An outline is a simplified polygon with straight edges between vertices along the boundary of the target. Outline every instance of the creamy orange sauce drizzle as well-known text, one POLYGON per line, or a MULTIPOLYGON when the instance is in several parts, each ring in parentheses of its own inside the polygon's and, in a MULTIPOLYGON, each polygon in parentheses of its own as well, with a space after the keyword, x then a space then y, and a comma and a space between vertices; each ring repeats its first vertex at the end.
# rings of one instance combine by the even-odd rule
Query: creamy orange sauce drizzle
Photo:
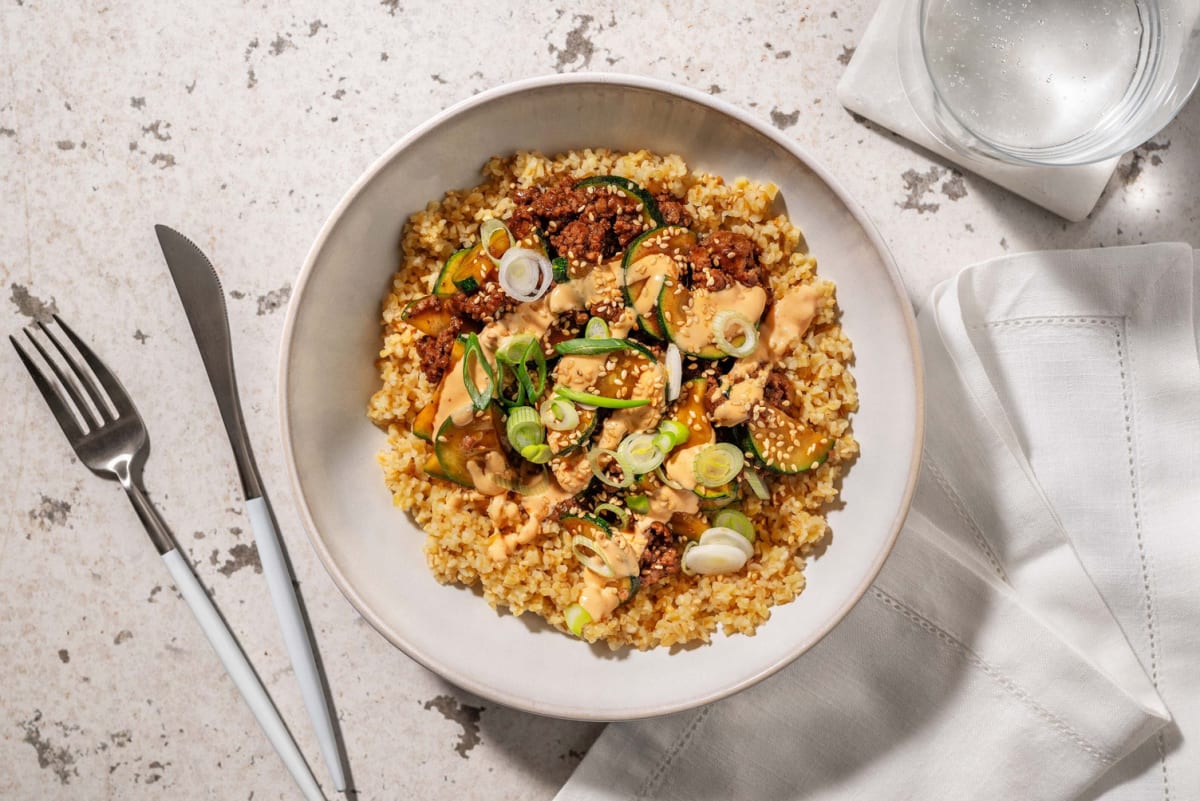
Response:
POLYGON ((727 400, 720 404, 712 414, 713 424, 720 426, 733 426, 745 421, 755 406, 761 403, 771 363, 779 361, 791 354, 811 324, 816 312, 817 291, 810 286, 802 284, 776 300, 759 329, 759 341, 754 351, 748 356, 736 362, 728 374, 720 378, 720 388, 727 393, 727 400))
POLYGON ((667 477, 680 485, 686 490, 693 490, 697 485, 694 469, 695 460, 700 451, 715 442, 715 438, 709 442, 702 443, 675 451, 664 463, 667 477))
MULTIPOLYGON (((620 259, 596 266, 586 275, 558 285, 536 302, 523 304, 479 332, 480 344, 488 361, 508 338, 519 334, 542 338, 558 315, 586 308, 595 303, 624 304, 623 283, 646 282, 618 321, 609 323, 612 337, 624 338, 635 325, 637 315, 652 315, 665 282, 678 279, 679 266, 669 255, 653 254, 633 263, 625 276, 620 259)), ((465 465, 478 492, 494 496, 488 511, 497 528, 488 545, 488 555, 495 563, 507 559, 517 546, 534 541, 554 509, 587 487, 593 476, 584 451, 552 460, 550 487, 540 495, 519 497, 517 503, 507 500, 507 491, 494 480, 509 468, 503 455, 496 451, 465 465)), ((759 342, 753 353, 737 362, 721 382, 728 398, 713 413, 714 424, 727 427, 744 422, 755 405, 760 404, 771 363, 789 355, 811 324, 816 312, 817 292, 810 286, 799 286, 777 300, 759 329, 759 342)), ((633 532, 618 532, 596 544, 619 579, 638 575, 650 525, 668 522, 673 514, 698 515, 700 507, 693 462, 708 442, 675 451, 664 463, 665 474, 683 489, 661 485, 648 496, 649 510, 637 518, 633 532)), ((714 346, 713 319, 720 310, 731 309, 754 321, 761 319, 768 298, 764 289, 737 284, 715 292, 700 287, 691 291, 684 324, 674 333, 677 344, 685 351, 697 352, 714 346)), ((647 406, 613 411, 604 421, 597 446, 614 449, 629 432, 654 429, 665 409, 665 372, 660 364, 640 374, 632 396, 658 399, 647 406)), ((459 426, 469 423, 474 412, 463 376, 462 359, 450 366, 434 418, 435 433, 449 417, 459 426)), ((579 603, 596 622, 610 615, 621 603, 619 588, 611 580, 585 568, 579 603)), ((605 366, 605 357, 568 355, 561 358, 554 374, 554 384, 582 391, 593 390, 605 366)), ((476 386, 483 387, 488 380, 481 364, 475 364, 472 371, 476 386)))
POLYGON ((767 293, 760 287, 747 287, 737 284, 715 292, 698 287, 690 292, 691 300, 684 310, 686 321, 674 334, 675 341, 682 351, 695 353, 714 346, 715 341, 712 323, 717 312, 728 309, 740 313, 754 323, 761 318, 766 305, 767 293))
POLYGON ((596 550, 604 555, 605 560, 613 569, 615 575, 611 580, 584 568, 584 587, 579 602, 595 622, 609 615, 621 602, 618 588, 606 582, 617 579, 635 576, 640 572, 639 556, 641 549, 636 549, 623 532, 614 532, 610 538, 595 542, 596 550))
POLYGON ((631 264, 624 279, 630 286, 642 280, 646 282, 633 299, 634 308, 638 314, 644 317, 650 315, 657 305, 660 292, 667 279, 677 277, 679 269, 678 264, 668 255, 659 253, 649 255, 631 264))

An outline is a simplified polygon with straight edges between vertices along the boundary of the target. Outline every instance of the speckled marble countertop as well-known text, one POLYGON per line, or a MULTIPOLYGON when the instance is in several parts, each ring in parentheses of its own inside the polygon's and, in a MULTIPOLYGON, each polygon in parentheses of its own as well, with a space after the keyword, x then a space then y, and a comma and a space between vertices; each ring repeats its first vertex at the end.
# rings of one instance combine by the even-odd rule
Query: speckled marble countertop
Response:
MULTIPOLYGON (((319 640, 360 799, 550 799, 600 731, 600 726, 536 718, 466 695, 408 660, 364 623, 327 578, 291 509, 275 419, 276 349, 293 280, 324 218, 354 178, 392 142, 446 105, 503 81, 556 71, 605 70, 656 76, 717 94, 774 124, 833 168, 882 229, 915 301, 960 266, 1010 251, 1184 240, 1198 246, 1200 104, 1193 103, 1171 127, 1125 158, 1090 220, 1071 225, 973 176, 956 171, 841 109, 834 90, 876 1, 567 4, 366 2, 84 2, 68 8, 35 0, 0 0, 0 284, 6 333, 56 309, 93 341, 138 401, 156 446, 146 476, 150 490, 255 663, 321 780, 325 778, 269 604, 220 421, 151 228, 156 221, 179 227, 207 251, 224 279, 247 422, 319 640), (487 47, 498 24, 508 41, 487 47)), ((71 455, 12 353, 0 358, 8 419, 0 429, 3 488, 0 497, 0 784, 2 799, 280 799, 297 797, 292 784, 182 603, 118 488, 93 478, 71 455)))

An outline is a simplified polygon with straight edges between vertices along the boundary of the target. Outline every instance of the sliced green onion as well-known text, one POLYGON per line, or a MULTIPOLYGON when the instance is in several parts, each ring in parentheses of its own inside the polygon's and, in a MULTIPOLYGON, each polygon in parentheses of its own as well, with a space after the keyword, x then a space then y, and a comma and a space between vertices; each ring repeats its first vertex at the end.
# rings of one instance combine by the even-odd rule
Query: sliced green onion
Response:
POLYGON ((754 555, 754 549, 752 543, 736 531, 730 528, 714 526, 705 530, 699 539, 699 545, 704 546, 712 544, 718 544, 730 546, 739 550, 747 560, 754 555))
POLYGON ((699 544, 695 541, 689 541, 685 546, 681 556, 681 570, 684 575, 693 576, 697 574, 689 567, 689 552, 699 544))
POLYGON ((507 437, 512 447, 522 453, 526 447, 543 443, 545 439, 545 429, 542 424, 538 412, 530 406, 519 406, 510 410, 506 426, 507 437))
POLYGON ((604 319, 597 317, 591 317, 586 324, 584 331, 584 337, 587 339, 605 339, 610 338, 610 330, 608 324, 604 319))
POLYGON ((575 535, 572 539, 572 550, 576 558, 584 567, 601 576, 608 579, 615 578, 615 571, 602 550, 596 544, 593 540, 583 535, 575 535))
POLYGON ((514 245, 514 238, 505 224, 500 220, 492 218, 484 221, 480 229, 480 239, 483 252, 495 263, 499 262, 504 253, 497 255, 492 251, 491 243, 496 233, 502 231, 505 235, 507 242, 505 246, 505 251, 514 245))
POLYGON ((597 407, 616 409, 636 408, 650 404, 650 399, 625 399, 611 398, 590 393, 582 392, 562 387, 558 387, 555 392, 562 397, 580 404, 586 404, 597 407))
POLYGON ((510 365, 515 365, 527 360, 530 347, 538 342, 537 338, 530 334, 517 334, 507 338, 497 350, 495 355, 497 360, 510 365))
POLYGON ((601 448, 593 448, 587 452, 587 459, 594 475, 610 487, 625 488, 632 485, 635 474, 633 469, 629 462, 628 457, 613 450, 601 448), (621 480, 615 480, 608 476, 599 461, 602 456, 607 456, 615 462, 621 470, 622 476, 621 480))
POLYGON ((693 472, 698 483, 710 487, 721 486, 733 480, 740 472, 744 465, 744 456, 738 447, 730 443, 717 443, 703 448, 697 455, 693 464, 693 472))
POLYGON ((649 512, 650 504, 649 499, 647 495, 631 495, 626 497, 626 503, 629 509, 636 513, 644 514, 649 512))
POLYGON ((526 398, 533 400, 540 396, 528 371, 526 363, 517 364, 513 369, 516 374, 518 384, 526 398))
POLYGON ((555 344, 555 351, 562 355, 589 355, 604 354, 632 348, 624 339, 608 338, 584 338, 565 340, 555 344))
POLYGON ((731 309, 725 309, 718 312, 713 319, 712 326, 715 342, 718 348, 728 355, 740 358, 750 355, 757 347, 758 333, 752 321, 741 313, 731 309), (733 344, 740 334, 741 340, 740 344, 733 344))
MULTIPOLYGON (((734 545, 716 541, 703 544, 690 543, 683 553, 682 568, 685 575, 716 575, 736 572, 744 566, 748 558, 744 552, 734 545)), ((735 533, 731 536, 740 538, 735 533)))
POLYGON ((592 622, 591 616, 584 607, 577 603, 573 603, 564 610, 564 618, 569 631, 575 636, 580 637, 583 629, 586 625, 592 622))
POLYGON ((617 525, 618 528, 623 528, 628 524, 629 516, 629 511, 612 503, 603 503, 595 507, 594 512, 596 516, 601 517, 604 512, 609 512, 616 516, 618 520, 617 525))
POLYGON ((492 367, 484 354, 476 333, 471 333, 467 335, 462 364, 464 382, 474 408, 478 411, 486 409, 492 398, 496 383, 496 378, 492 367), (470 363, 472 356, 478 362, 487 377, 487 384, 482 390, 476 385, 470 363))
POLYGON ((727 528, 736 532, 752 543, 756 540, 756 530, 751 520, 742 512, 732 509, 722 509, 715 514, 711 520, 713 527, 722 528, 727 528))
POLYGON ((552 269, 549 259, 541 252, 525 248, 511 247, 505 251, 498 264, 497 275, 501 287, 511 297, 520 302, 531 302, 538 299, 549 289, 553 279, 552 269))
POLYGON ((665 363, 667 378, 667 398, 668 402, 676 400, 679 396, 682 384, 682 358, 678 346, 673 342, 668 345, 665 357, 665 363))
POLYGON ((527 351, 526 363, 533 361, 535 365, 536 373, 536 381, 533 383, 534 393, 531 397, 531 402, 545 391, 547 379, 547 365, 545 355, 542 350, 540 343, 536 343, 532 349, 527 351))
POLYGON ((617 452, 626 456, 634 472, 638 474, 649 473, 662 464, 665 454, 656 444, 654 435, 647 433, 637 433, 626 436, 618 447, 617 452))
POLYGON ((659 427, 659 431, 670 438, 672 444, 668 451, 685 443, 689 437, 689 430, 687 425, 679 421, 671 419, 660 421, 659 427))
POLYGON ((520 453, 523 458, 535 464, 544 464, 552 458, 553 452, 549 445, 542 443, 528 445, 520 449, 520 453))
POLYGON ((769 500, 771 496, 770 492, 764 480, 756 469, 751 466, 747 466, 744 470, 744 476, 755 496, 761 500, 769 500))
POLYGON ((667 434, 660 432, 653 435, 652 439, 654 446, 660 450, 664 455, 670 452, 675 446, 674 440, 667 434))
POLYGON ((655 471, 655 474, 664 485, 674 490, 681 491, 685 489, 683 485, 669 477, 661 464, 655 471))
POLYGON ((557 431, 563 431, 572 430, 578 427, 580 420, 579 414, 573 403, 565 398, 557 397, 547 398, 541 408, 541 419, 547 428, 557 431))
POLYGON ((564 283, 570 280, 567 261, 565 257, 560 256, 552 260, 552 273, 554 281, 558 283, 564 283))
POLYGON ((496 378, 495 399, 506 409, 525 404, 528 400, 524 388, 515 374, 511 385, 515 394, 511 396, 505 393, 507 387, 504 361, 497 359, 495 367, 496 378))

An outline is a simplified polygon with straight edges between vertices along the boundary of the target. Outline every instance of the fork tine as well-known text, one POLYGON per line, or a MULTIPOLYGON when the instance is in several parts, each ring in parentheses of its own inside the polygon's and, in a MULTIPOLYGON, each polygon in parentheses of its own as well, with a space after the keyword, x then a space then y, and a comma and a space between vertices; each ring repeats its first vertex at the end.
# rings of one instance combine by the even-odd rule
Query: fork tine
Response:
POLYGON ((47 403, 67 438, 72 445, 84 436, 78 423, 70 410, 66 401, 55 386, 50 382, 25 351, 14 336, 10 335, 9 338, 37 387, 47 403))
MULTIPOLYGON (((82 418, 85 425, 92 429, 99 427, 100 422, 95 415, 74 384, 33 334, 28 326, 24 332, 44 361, 50 367, 58 381, 59 386, 63 388, 70 397, 75 409, 82 418)), ((78 368, 67 359, 73 370, 78 374, 78 368)))
POLYGON ((131 399, 119 381, 101 360, 96 355, 73 331, 57 314, 52 314, 53 318, 88 364, 92 371, 106 391, 114 407, 119 415, 131 414, 137 416, 137 411, 131 399))
POLYGON ((39 319, 36 324, 53 344, 66 363, 70 366, 79 382, 86 390, 101 418, 106 421, 110 422, 116 419, 88 370, 83 369, 78 362, 64 347, 49 327, 39 319))

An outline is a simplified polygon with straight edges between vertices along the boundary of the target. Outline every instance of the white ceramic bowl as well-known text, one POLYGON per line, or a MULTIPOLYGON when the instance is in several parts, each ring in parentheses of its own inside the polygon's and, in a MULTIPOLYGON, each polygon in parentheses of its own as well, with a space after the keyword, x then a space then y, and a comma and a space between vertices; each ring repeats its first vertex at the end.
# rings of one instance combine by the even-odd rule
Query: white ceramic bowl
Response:
POLYGON ((333 212, 314 244, 292 294, 282 345, 280 381, 284 449, 301 515, 317 551, 338 587, 379 632, 417 661, 468 691, 507 705, 558 717, 603 720, 643 717, 685 709, 730 695, 779 670, 815 644, 844 616, 870 585, 890 550, 907 510, 916 477, 923 427, 922 381, 913 316, 890 255, 872 225, 830 174, 784 136, 726 103, 678 86, 628 76, 594 75, 540 77, 484 92, 444 112, 397 143, 356 182, 333 212), (795 602, 778 608, 753 637, 717 635, 709 645, 644 652, 593 647, 553 630, 532 615, 497 614, 473 590, 437 584, 425 568, 422 534, 407 515, 393 507, 375 458, 386 437, 365 418, 366 405, 377 384, 380 304, 399 261, 398 246, 406 217, 449 189, 477 185, 481 165, 493 154, 533 148, 548 154, 585 146, 679 154, 692 166, 712 170, 730 179, 740 175, 776 182, 790 218, 801 226, 823 276, 836 280, 845 329, 854 342, 861 407, 852 422, 863 451, 844 479, 841 505, 829 513, 833 543, 807 570, 807 589, 795 602))

